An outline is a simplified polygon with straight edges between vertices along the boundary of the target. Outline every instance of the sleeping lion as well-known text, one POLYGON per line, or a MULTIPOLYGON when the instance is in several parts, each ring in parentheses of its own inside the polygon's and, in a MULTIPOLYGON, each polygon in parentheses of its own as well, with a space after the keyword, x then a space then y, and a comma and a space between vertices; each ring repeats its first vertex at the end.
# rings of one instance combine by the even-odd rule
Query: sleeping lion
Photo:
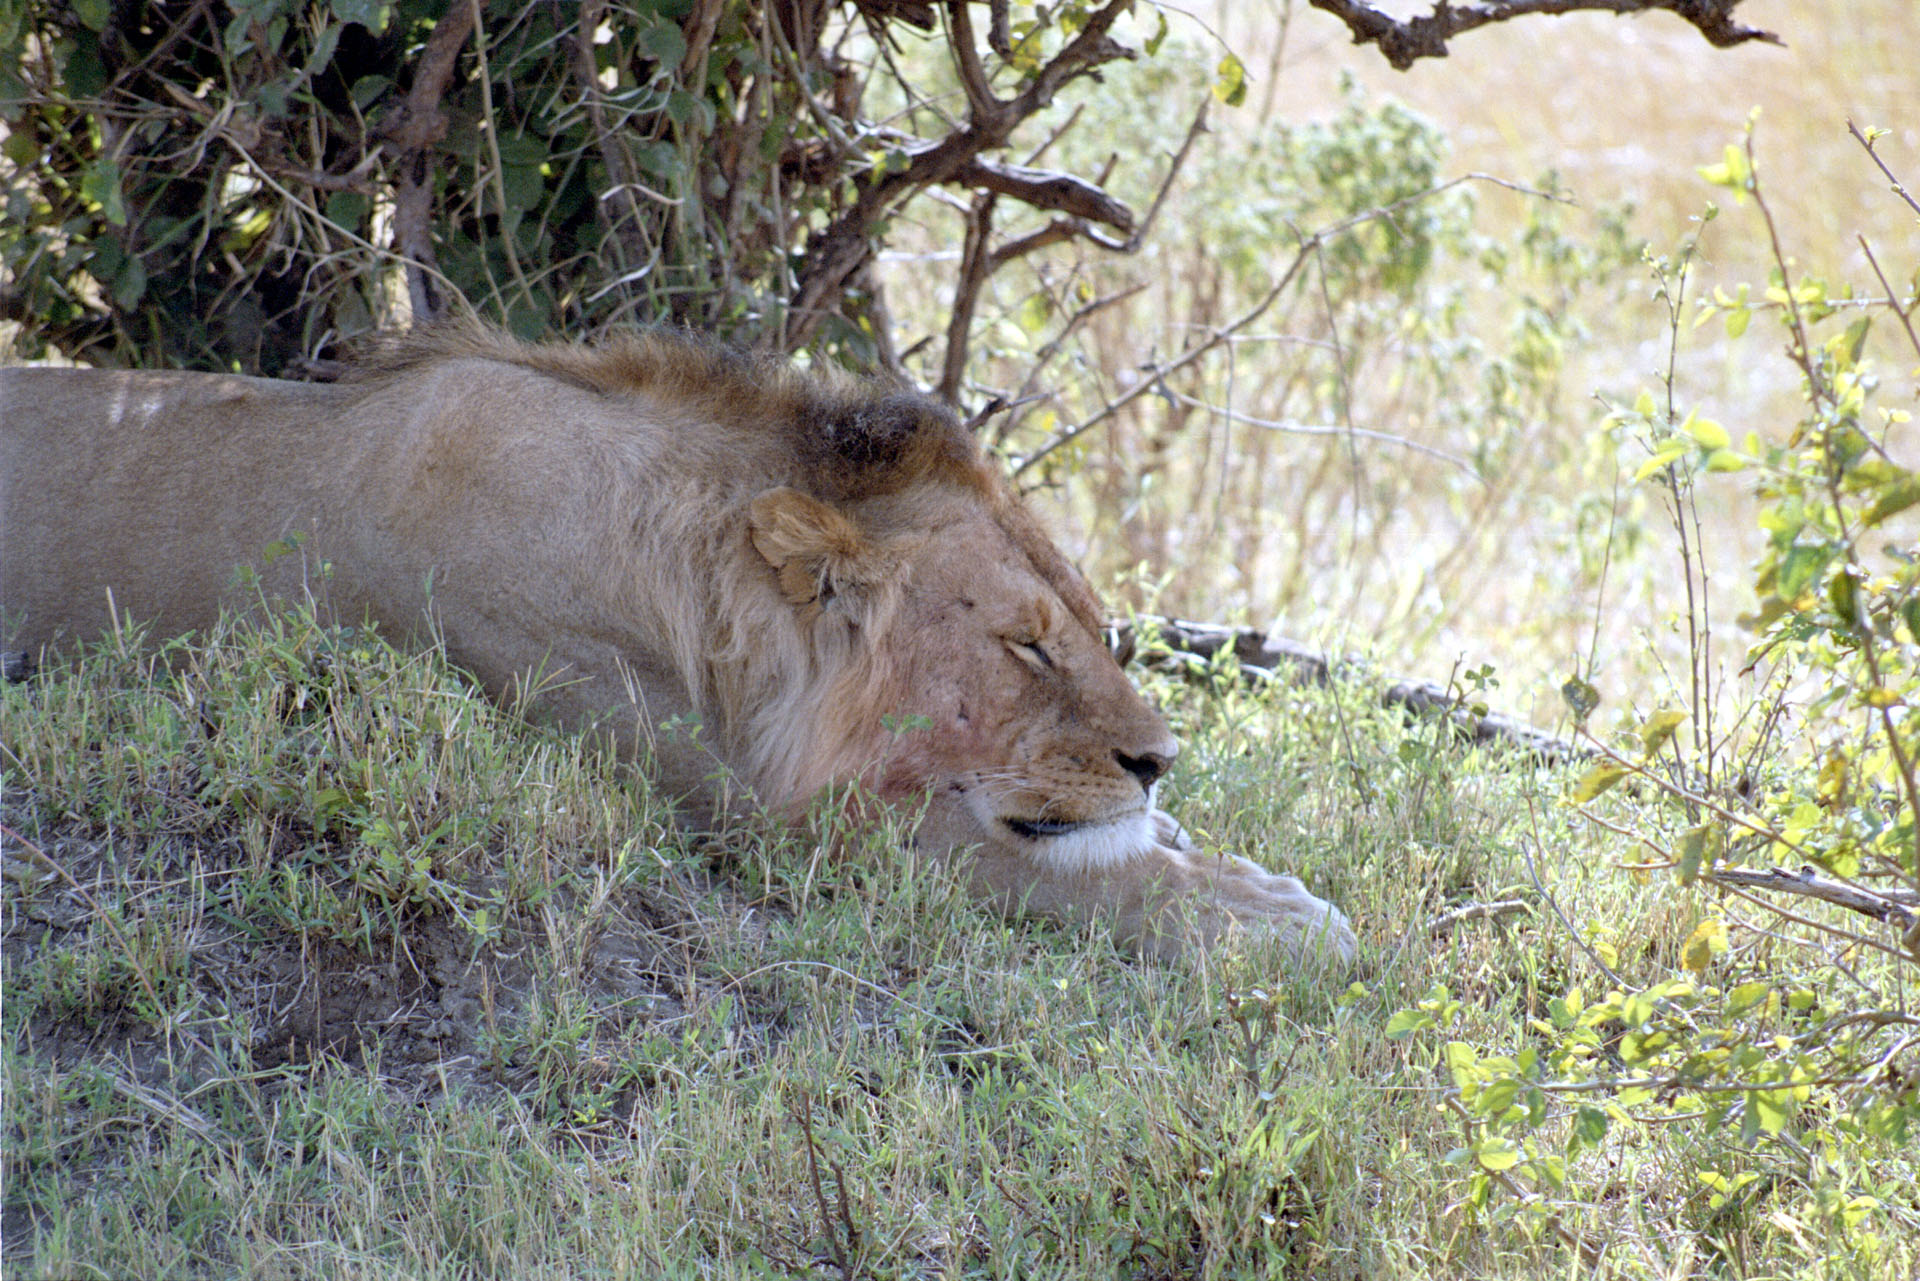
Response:
POLYGON ((462 329, 414 335, 330 386, 194 373, 0 369, 0 603, 11 648, 34 650, 109 626, 109 604, 169 635, 209 626, 241 565, 296 534, 303 548, 262 572, 269 592, 320 591, 340 618, 370 617, 391 635, 434 635, 497 698, 527 685, 536 708, 575 729, 608 731, 701 818, 724 804, 722 775, 776 814, 798 816, 825 787, 858 781, 882 797, 924 804, 915 847, 963 863, 976 890, 1004 906, 1069 920, 1107 919, 1119 938, 1154 956, 1219 945, 1234 929, 1275 932, 1297 955, 1349 960, 1356 941, 1343 914, 1287 878, 1234 855, 1199 852, 1153 801, 1178 745, 1101 643, 1101 606, 953 414, 933 399, 887 386, 757 360, 690 337, 656 332, 593 349, 462 329), (699 735, 662 731, 677 718, 699 718, 699 735))

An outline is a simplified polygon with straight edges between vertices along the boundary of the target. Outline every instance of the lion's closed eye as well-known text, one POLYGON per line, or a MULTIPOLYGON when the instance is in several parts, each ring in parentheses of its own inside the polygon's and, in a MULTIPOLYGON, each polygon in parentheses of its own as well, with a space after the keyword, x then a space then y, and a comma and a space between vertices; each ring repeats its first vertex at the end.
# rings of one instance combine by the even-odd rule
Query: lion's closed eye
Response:
POLYGON ((1052 670, 1055 666, 1055 661, 1044 643, 1036 638, 1009 637, 1006 641, 1008 648, 1015 656, 1028 665, 1040 670, 1052 670))

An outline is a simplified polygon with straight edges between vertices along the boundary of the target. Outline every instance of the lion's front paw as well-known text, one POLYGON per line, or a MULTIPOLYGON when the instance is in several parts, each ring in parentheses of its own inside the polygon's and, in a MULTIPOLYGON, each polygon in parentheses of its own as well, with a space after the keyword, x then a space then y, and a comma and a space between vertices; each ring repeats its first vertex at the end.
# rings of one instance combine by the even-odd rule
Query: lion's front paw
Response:
POLYGON ((1272 873, 1244 858, 1222 854, 1217 861, 1225 865, 1217 879, 1213 897, 1214 911, 1230 920, 1225 933, 1233 929, 1271 931, 1281 935, 1291 951, 1305 959, 1319 959, 1344 965, 1354 960, 1358 940, 1348 919, 1337 907, 1309 892, 1300 880, 1292 876, 1272 873))
POLYGON ((1157 892, 1146 903, 1134 937, 1141 949, 1165 957, 1197 949, 1213 950, 1238 936, 1251 943, 1262 937, 1277 938, 1288 952, 1303 961, 1345 965, 1353 960, 1358 943, 1350 922, 1339 909, 1309 892, 1298 878, 1270 872, 1247 859, 1229 854, 1212 854, 1195 849, 1190 842, 1182 847, 1166 842, 1152 853, 1163 864, 1157 892))

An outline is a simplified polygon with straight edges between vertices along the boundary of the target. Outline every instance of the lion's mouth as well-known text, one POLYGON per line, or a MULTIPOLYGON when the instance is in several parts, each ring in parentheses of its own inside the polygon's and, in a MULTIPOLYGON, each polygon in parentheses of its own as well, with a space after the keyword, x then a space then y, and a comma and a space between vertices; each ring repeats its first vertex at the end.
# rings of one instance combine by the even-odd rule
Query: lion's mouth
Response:
POLYGON ((1082 821, 1056 820, 1029 820, 1002 818, 1004 825, 1016 835, 1029 840, 1060 837, 1082 829, 1090 825, 1082 821))

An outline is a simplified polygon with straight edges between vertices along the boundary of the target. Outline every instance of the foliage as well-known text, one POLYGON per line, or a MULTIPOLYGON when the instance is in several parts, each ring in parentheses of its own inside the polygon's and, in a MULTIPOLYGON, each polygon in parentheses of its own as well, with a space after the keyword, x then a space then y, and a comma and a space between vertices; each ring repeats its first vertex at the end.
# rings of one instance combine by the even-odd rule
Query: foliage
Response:
POLYGON ((11 282, 3 298, 32 355, 47 347, 93 362, 301 373, 343 341, 379 326, 478 310, 524 334, 673 319, 787 351, 811 344, 862 363, 893 363, 886 313, 869 274, 871 257, 899 206, 934 185, 993 190, 1062 213, 1064 240, 1106 223, 1128 232, 1133 214, 1086 180, 985 160, 1064 86, 1133 51, 1106 34, 1130 5, 1072 0, 979 47, 962 5, 950 33, 972 102, 965 125, 928 103, 893 53, 936 25, 930 5, 879 0, 824 4, 667 0, 563 6, 506 2, 248 0, 222 15, 210 5, 44 4, 8 5, 0 88, 9 200, 0 251, 11 282), (862 110, 867 93, 911 106, 926 139, 862 110))
MULTIPOLYGON (((1585 461, 1539 427, 1580 412, 1564 382, 1567 359, 1591 339, 1589 316, 1632 282, 1641 250, 1623 207, 1577 208, 1552 173, 1526 189, 1447 177, 1448 141, 1433 121, 1347 81, 1331 116, 1303 122, 1251 118, 1251 105, 1198 139, 1161 203, 1161 222, 1145 259, 1036 260, 1001 274, 981 300, 972 392, 1012 406, 986 428, 1029 486, 1058 486, 1086 541, 1096 579, 1180 568, 1158 592, 1129 593, 1130 602, 1190 616, 1285 615, 1303 630, 1317 621, 1327 581, 1366 564, 1376 587, 1341 603, 1343 620, 1370 636, 1445 625, 1487 548, 1540 511, 1540 489, 1585 461)), ((1086 93, 1083 130, 1058 146, 1064 165, 1095 164, 1094 139, 1129 153, 1153 149, 1155 122, 1133 107, 1138 97, 1177 101, 1205 88, 1216 73, 1208 52, 1172 36, 1154 59, 1086 93)), ((896 313, 910 337, 924 317, 903 304, 896 313)), ((1137 204, 1152 195, 1115 177, 1115 190, 1137 204)))
MULTIPOLYGON (((1863 1276, 1884 1273, 1890 1240, 1916 1228, 1911 1174, 1874 1175, 1881 1154, 1911 1150, 1920 1129, 1920 1014, 1912 999, 1920 968, 1920 795, 1915 705, 1920 698, 1920 569, 1910 512, 1920 498, 1907 409, 1875 405, 1884 377, 1871 338, 1877 318, 1895 346, 1919 356, 1920 271, 1896 285, 1867 247, 1878 290, 1862 294, 1799 275, 1783 249, 1758 175, 1750 132, 1702 176, 1754 206, 1776 266, 1764 289, 1721 290, 1691 310, 1693 328, 1718 319, 1739 340, 1757 313, 1777 323, 1800 382, 1805 415, 1787 431, 1738 431, 1675 403, 1673 381, 1612 414, 1609 430, 1648 449, 1637 478, 1665 491, 1680 549, 1691 652, 1678 709, 1659 710, 1638 726, 1630 751, 1607 746, 1569 795, 1585 815, 1648 851, 1635 873, 1667 874, 1688 932, 1671 950, 1636 959, 1633 935, 1596 924, 1583 931, 1596 980, 1570 983, 1544 1004, 1520 1048, 1500 1054, 1454 1039, 1443 1051, 1468 1143, 1460 1150, 1469 1203, 1486 1214, 1529 1213, 1553 1225, 1546 1201, 1568 1185, 1581 1158, 1659 1128, 1738 1135, 1738 1144, 1695 1162, 1710 1231, 1733 1233, 1752 1220, 1758 1191, 1792 1189, 1787 1228, 1808 1258, 1850 1258, 1863 1276), (1758 686, 1738 705, 1715 660, 1699 513, 1714 485, 1756 483, 1764 542, 1753 572, 1755 636, 1742 669, 1758 686), (1521 1199, 1497 1209, 1500 1188, 1521 1199)), ((1677 345, 1687 315, 1694 246, 1675 259, 1651 260, 1677 345)), ((1461 1010, 1443 985, 1390 1025, 1395 1034, 1442 1034, 1461 1010)), ((1584 722, 1596 692, 1577 676, 1568 692, 1584 722)))

